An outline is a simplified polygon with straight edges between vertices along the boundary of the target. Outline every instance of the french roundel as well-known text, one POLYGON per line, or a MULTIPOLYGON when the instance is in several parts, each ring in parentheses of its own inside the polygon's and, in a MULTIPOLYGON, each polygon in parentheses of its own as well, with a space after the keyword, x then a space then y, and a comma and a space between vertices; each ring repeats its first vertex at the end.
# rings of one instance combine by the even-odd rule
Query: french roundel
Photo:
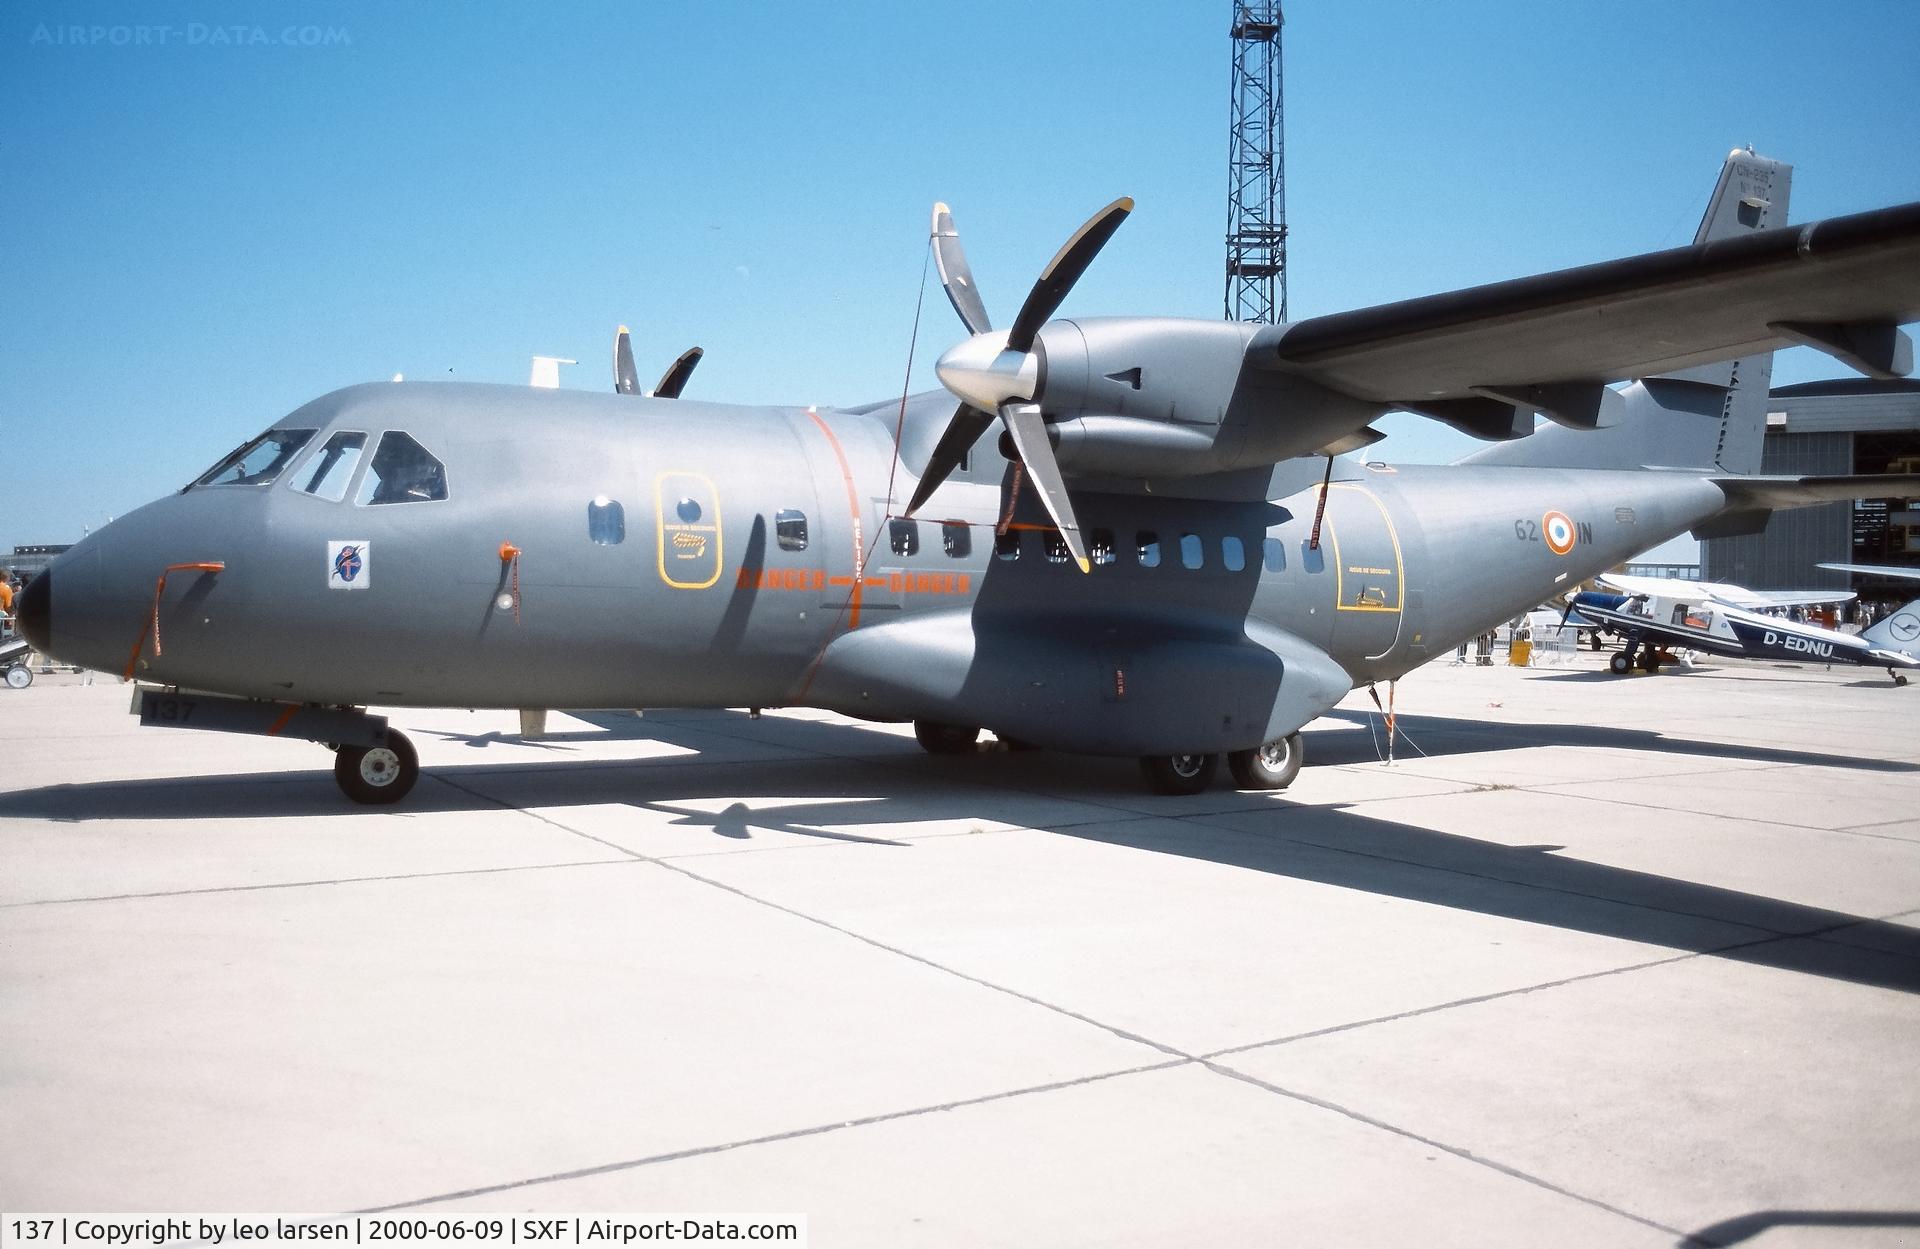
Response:
POLYGON ((1548 511, 1542 518, 1542 530, 1547 545, 1554 554, 1564 556, 1572 551, 1576 543, 1575 525, 1567 515, 1558 511, 1548 511))

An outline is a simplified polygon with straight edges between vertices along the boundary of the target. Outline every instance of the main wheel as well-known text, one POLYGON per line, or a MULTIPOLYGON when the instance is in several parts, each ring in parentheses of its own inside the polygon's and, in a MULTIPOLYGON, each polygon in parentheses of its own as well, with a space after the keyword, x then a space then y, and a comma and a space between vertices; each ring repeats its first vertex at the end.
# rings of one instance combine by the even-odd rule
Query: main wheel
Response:
POLYGON ((914 731, 917 742, 928 753, 937 755, 971 753, 981 730, 977 727, 960 726, 925 720, 915 720, 914 731))
POLYGON ((1660 666, 1660 654, 1656 648, 1650 647, 1642 651, 1638 662, 1641 670, 1650 674, 1657 673, 1660 666))
POLYGON ((1303 744, 1298 731, 1251 750, 1232 752, 1227 755, 1228 765, 1237 787, 1244 790, 1280 790, 1290 785, 1297 776, 1303 763, 1303 744))
POLYGON ((419 766, 415 750, 405 735, 396 730, 388 730, 386 744, 372 747, 343 745, 336 751, 335 768, 336 781, 344 793, 355 802, 372 805, 384 805, 398 802, 411 790, 418 778, 419 766))
POLYGON ((1218 768, 1219 758, 1218 754, 1174 754, 1143 757, 1140 762, 1147 783, 1154 792, 1171 795, 1191 795, 1204 791, 1211 782, 1218 768))
POLYGON ((1631 671, 1633 664, 1624 651, 1613 653, 1609 661, 1609 669, 1616 674, 1626 674, 1631 671))
POLYGON ((16 664, 7 669, 5 675, 6 684, 10 687, 16 689, 24 689, 31 685, 33 678, 32 670, 24 664, 16 664))

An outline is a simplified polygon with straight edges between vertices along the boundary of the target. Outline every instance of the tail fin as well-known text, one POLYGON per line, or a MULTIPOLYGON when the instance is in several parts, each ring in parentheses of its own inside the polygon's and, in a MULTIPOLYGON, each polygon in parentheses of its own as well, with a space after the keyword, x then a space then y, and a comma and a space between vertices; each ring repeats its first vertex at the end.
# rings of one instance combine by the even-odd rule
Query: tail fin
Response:
POLYGON ((1878 649, 1894 651, 1920 660, 1920 599, 1907 604, 1862 632, 1861 638, 1878 649))
MULTIPOLYGON (((1545 423, 1530 436, 1487 446, 1459 462, 1472 464, 1635 469, 1648 466, 1696 468, 1730 474, 1753 474, 1760 469, 1772 359, 1769 352, 1732 361, 1636 381, 1622 391, 1620 417, 1614 424, 1588 432, 1545 423)), ((1696 245, 1786 223, 1792 167, 1745 150, 1730 152, 1694 240, 1696 245)))

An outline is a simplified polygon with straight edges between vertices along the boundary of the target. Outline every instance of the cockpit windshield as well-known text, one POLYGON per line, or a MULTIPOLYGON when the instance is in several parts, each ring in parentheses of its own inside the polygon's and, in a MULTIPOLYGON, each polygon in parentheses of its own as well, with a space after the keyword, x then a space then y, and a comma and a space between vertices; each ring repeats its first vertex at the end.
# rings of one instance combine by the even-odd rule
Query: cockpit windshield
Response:
POLYGON ((316 433, 315 429, 273 429, 230 453, 213 468, 194 481, 193 486, 234 485, 266 485, 272 483, 316 433))

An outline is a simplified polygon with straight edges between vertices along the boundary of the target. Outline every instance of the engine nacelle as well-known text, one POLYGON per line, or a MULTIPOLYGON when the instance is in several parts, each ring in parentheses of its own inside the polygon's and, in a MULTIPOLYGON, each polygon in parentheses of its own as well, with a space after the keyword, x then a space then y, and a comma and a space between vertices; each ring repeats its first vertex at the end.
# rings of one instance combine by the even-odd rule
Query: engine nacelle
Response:
POLYGON ((1042 359, 1035 398, 1045 411, 1061 468, 1070 473, 1130 476, 1179 476, 1228 471, 1314 453, 1361 429, 1384 409, 1287 374, 1245 365, 1246 346, 1260 326, 1248 323, 1166 318, 1094 318, 1048 322, 1039 336, 1037 353, 1042 359))

